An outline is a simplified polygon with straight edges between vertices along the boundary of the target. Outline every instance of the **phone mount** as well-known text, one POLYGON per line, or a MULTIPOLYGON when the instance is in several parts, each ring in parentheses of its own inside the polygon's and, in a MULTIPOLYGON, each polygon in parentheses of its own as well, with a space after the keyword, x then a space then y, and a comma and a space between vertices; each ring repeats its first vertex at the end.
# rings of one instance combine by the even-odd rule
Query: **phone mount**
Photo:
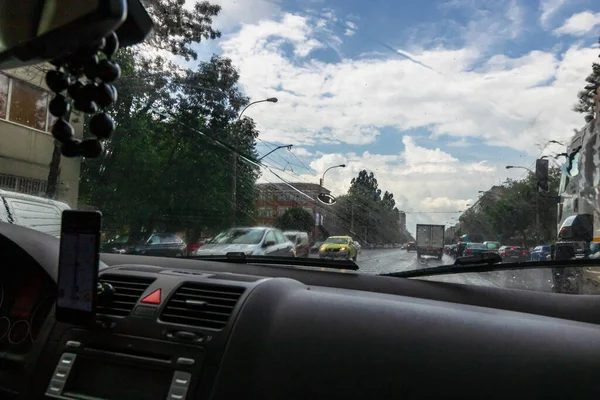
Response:
POLYGON ((46 72, 46 84, 56 94, 49 104, 49 112, 58 119, 54 124, 51 131, 54 138, 61 143, 61 152, 64 157, 74 157, 81 156, 89 158, 96 158, 102 153, 103 147, 101 141, 110 138, 115 128, 114 120, 106 113, 106 108, 117 100, 117 89, 112 85, 120 76, 121 71, 119 65, 111 60, 119 47, 119 40, 116 33, 112 33, 88 47, 81 49, 76 53, 55 60, 51 62, 57 69, 46 72), (89 121, 89 132, 96 137, 81 140, 74 136, 74 129, 67 120, 71 107, 86 114, 94 114, 89 121))

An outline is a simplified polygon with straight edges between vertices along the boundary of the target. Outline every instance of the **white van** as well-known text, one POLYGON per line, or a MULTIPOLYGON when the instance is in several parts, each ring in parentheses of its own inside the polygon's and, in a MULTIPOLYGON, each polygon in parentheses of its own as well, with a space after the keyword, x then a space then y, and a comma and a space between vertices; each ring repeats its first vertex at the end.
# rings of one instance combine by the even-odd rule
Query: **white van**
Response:
POLYGON ((43 232, 56 237, 60 237, 61 219, 62 211, 71 208, 65 203, 40 197, 10 191, 0 190, 0 223, 3 222, 22 226, 43 232))

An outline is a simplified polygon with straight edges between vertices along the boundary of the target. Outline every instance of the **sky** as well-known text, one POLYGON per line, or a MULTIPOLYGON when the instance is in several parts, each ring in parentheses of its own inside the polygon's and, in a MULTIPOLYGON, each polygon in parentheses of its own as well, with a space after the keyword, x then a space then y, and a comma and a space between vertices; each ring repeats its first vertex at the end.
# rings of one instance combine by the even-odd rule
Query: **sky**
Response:
POLYGON ((360 169, 373 171, 381 189, 393 192, 398 208, 407 213, 407 228, 414 233, 416 223, 454 224, 461 212, 476 201, 480 192, 507 180, 523 177, 525 169, 506 169, 506 164, 533 168, 536 157, 565 151, 560 145, 547 143, 551 140, 566 142, 584 123, 583 116, 571 111, 593 62, 599 61, 600 3, 596 0, 429 0, 409 1, 375 0, 367 1, 345 0, 215 0, 223 9, 213 23, 223 34, 221 38, 196 45, 200 60, 207 60, 214 53, 231 58, 239 72, 241 89, 254 101, 277 96, 278 103, 258 103, 243 114, 254 119, 260 132, 258 154, 267 154, 274 146, 292 144, 291 150, 281 149, 266 157, 260 182, 318 182, 326 168, 344 163, 347 167, 330 169, 325 178, 325 185, 335 195, 344 194, 360 169))

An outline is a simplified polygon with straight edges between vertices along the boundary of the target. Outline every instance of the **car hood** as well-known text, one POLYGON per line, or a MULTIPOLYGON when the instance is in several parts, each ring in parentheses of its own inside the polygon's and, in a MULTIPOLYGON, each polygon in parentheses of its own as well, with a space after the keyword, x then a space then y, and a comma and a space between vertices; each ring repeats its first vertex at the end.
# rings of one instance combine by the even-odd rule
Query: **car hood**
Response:
POLYGON ((247 252, 254 251, 259 249, 259 245, 251 244, 206 244, 196 250, 196 255, 224 255, 230 252, 247 252))

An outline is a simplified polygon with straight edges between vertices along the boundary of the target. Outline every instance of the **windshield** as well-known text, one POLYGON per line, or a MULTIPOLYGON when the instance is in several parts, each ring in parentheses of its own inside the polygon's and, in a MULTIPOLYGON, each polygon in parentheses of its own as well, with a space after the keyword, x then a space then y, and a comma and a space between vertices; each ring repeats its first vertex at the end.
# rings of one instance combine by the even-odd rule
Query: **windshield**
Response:
POLYGON ((478 243, 469 243, 467 246, 467 248, 472 249, 476 249, 487 250, 488 248, 486 245, 478 243))
POLYGON ((349 240, 346 238, 329 238, 323 243, 328 244, 349 244, 349 240))
MULTIPOLYGON (((64 157, 51 131, 59 118, 48 110, 55 95, 45 83, 44 73, 56 69, 49 62, 0 72, 0 192, 28 195, 34 200, 20 201, 1 193, 0 220, 55 234, 64 208, 102 211, 102 248, 104 252, 162 257, 222 254, 225 244, 265 245, 248 252, 255 256, 299 257, 326 267, 333 257, 357 263, 360 274, 382 274, 452 264, 460 257, 485 251, 502 259, 502 264, 549 261, 557 251, 566 258, 600 258, 600 252, 591 250, 600 239, 600 155, 596 104, 600 82, 599 48, 600 4, 597 0, 465 1, 457 0, 297 1, 143 0, 155 22, 155 29, 143 44, 121 48, 110 60, 120 65, 121 76, 103 90, 118 93, 116 103, 106 106, 72 101, 68 91, 61 92, 69 101, 68 111, 59 116, 72 126, 75 139, 89 139, 98 128, 91 115, 107 111, 117 127, 97 157, 64 157)), ((452 282, 552 292, 558 283, 550 268, 532 271, 449 276, 452 282)), ((600 278, 587 272, 582 281, 591 288, 600 287, 600 278)))
POLYGON ((260 243, 264 235, 265 230, 261 229, 233 229, 224 232, 215 237, 209 244, 238 244, 255 245, 260 243))

